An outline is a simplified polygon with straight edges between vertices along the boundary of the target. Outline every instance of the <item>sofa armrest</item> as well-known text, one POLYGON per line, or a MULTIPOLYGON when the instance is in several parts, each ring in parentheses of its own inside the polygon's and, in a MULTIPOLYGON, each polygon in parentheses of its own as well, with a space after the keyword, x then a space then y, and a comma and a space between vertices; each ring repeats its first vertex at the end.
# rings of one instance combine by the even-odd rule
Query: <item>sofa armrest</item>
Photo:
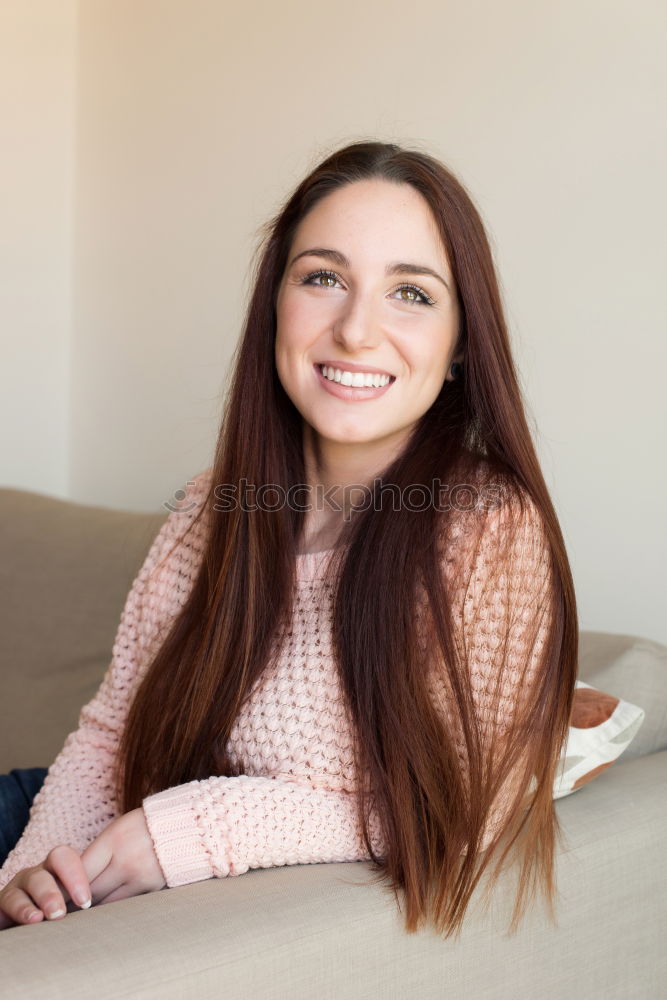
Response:
POLYGON ((546 994, 550 1000, 605 996, 605 1000, 658 997, 667 975, 667 952, 663 941, 667 915, 667 864, 663 834, 667 826, 667 751, 619 763, 555 806, 567 841, 558 852, 557 881, 560 894, 556 927, 548 922, 541 904, 530 912, 514 938, 505 937, 514 897, 514 876, 502 880, 486 917, 472 908, 459 940, 441 938, 430 929, 407 936, 390 889, 367 885, 369 863, 290 866, 253 870, 241 876, 196 883, 68 914, 62 921, 12 928, 0 933, 0 964, 5 995, 23 999, 54 996, 168 1000, 186 995, 205 1000, 221 997, 353 1000, 384 995, 393 998, 492 997, 497 1000, 546 994))

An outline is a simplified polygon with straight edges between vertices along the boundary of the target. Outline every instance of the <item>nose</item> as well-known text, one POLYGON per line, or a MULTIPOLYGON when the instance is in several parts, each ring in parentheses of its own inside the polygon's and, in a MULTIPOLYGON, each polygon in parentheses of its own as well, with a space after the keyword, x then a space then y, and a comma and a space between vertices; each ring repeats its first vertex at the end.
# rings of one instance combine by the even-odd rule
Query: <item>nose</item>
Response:
POLYGON ((350 295, 338 314, 334 322, 333 337, 334 341, 351 354, 365 348, 376 346, 382 340, 382 332, 380 324, 374 314, 373 305, 368 299, 364 300, 361 296, 350 295))

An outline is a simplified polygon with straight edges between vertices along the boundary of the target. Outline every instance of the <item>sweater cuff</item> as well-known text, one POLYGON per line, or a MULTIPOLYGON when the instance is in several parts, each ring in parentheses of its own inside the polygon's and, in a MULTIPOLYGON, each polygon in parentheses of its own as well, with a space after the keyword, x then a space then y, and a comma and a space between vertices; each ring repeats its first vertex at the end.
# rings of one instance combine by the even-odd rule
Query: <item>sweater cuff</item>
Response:
POLYGON ((229 874, 229 850, 226 858, 216 857, 220 842, 219 836, 206 830, 204 817, 205 813, 198 805, 200 797, 200 782, 196 779, 186 784, 163 790, 144 799, 142 806, 159 864, 169 888, 217 877, 223 877, 229 874))

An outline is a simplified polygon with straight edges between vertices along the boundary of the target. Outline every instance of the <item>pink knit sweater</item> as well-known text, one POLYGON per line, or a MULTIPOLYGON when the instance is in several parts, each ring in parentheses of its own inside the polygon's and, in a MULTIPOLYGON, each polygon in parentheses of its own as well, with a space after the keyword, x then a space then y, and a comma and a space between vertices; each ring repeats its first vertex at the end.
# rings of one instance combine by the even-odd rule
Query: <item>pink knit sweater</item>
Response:
MULTIPOLYGON (((351 733, 332 657, 330 626, 330 587, 320 577, 328 552, 299 555, 297 589, 291 626, 281 637, 282 649, 275 668, 266 671, 234 724, 227 750, 245 763, 245 772, 237 777, 216 776, 175 786, 146 798, 141 804, 168 887, 245 872, 249 869, 295 864, 356 861, 368 858, 357 821, 351 733)), ((65 843, 81 852, 119 813, 113 787, 115 753, 134 692, 169 623, 186 600, 203 553, 206 513, 166 560, 161 561, 195 515, 194 503, 191 512, 171 512, 153 543, 127 597, 113 647, 110 665, 95 696, 81 709, 78 728, 68 736, 33 803, 27 828, 0 871, 0 889, 21 869, 40 863, 54 846, 65 843)), ((518 670, 527 657, 537 658, 550 620, 545 614, 532 654, 525 644, 526 627, 545 596, 550 574, 546 542, 532 502, 514 546, 515 571, 507 586, 480 596, 503 524, 502 513, 491 515, 467 596, 459 580, 449 574, 453 605, 470 660, 473 691, 480 714, 485 715, 487 682, 492 675, 495 649, 511 623, 511 654, 518 670), (472 610, 480 614, 473 631, 470 627, 472 610)), ((201 503, 212 472, 207 470, 196 477, 187 500, 201 503)), ((376 817, 372 813, 371 840, 379 856, 385 851, 376 817)), ((447 701, 441 681, 435 676, 431 689, 447 715, 447 701)), ((516 705, 517 691, 509 685, 503 695, 508 716, 516 705)), ((505 799, 500 796, 494 822, 500 821, 505 799)), ((466 544, 464 532, 454 536, 454 544, 466 544)), ((494 830, 491 822, 485 845, 494 830)))

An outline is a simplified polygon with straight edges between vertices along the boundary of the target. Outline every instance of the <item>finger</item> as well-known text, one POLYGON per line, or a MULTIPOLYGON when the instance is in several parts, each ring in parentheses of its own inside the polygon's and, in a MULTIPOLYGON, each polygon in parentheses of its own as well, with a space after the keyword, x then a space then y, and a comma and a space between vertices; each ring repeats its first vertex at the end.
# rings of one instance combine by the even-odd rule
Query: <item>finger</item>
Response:
POLYGON ((117 865, 112 862, 99 876, 90 883, 92 901, 95 906, 112 893, 117 890, 124 884, 125 878, 124 874, 120 871, 117 865))
POLYGON ((52 873, 40 865, 32 870, 27 870, 21 884, 23 891, 45 915, 49 919, 60 919, 66 915, 66 902, 64 896, 63 888, 58 882, 52 873))
POLYGON ((113 863, 112 841, 109 837, 105 837, 104 832, 88 845, 81 856, 81 860, 88 877, 93 905, 97 905, 103 899, 122 885, 124 880, 120 872, 115 869, 113 863))
POLYGON ((106 830, 102 833, 86 847, 81 856, 81 861, 91 888, 95 880, 108 868, 113 856, 111 838, 105 835, 106 830))
POLYGON ((86 908, 91 905, 91 897, 89 880, 81 857, 75 849, 67 845, 59 845, 50 851, 42 867, 59 879, 62 888, 63 904, 70 899, 79 906, 86 908))
POLYGON ((39 922, 44 919, 44 915, 34 902, 27 892, 15 885, 6 886, 2 901, 3 914, 12 922, 9 926, 39 922))

